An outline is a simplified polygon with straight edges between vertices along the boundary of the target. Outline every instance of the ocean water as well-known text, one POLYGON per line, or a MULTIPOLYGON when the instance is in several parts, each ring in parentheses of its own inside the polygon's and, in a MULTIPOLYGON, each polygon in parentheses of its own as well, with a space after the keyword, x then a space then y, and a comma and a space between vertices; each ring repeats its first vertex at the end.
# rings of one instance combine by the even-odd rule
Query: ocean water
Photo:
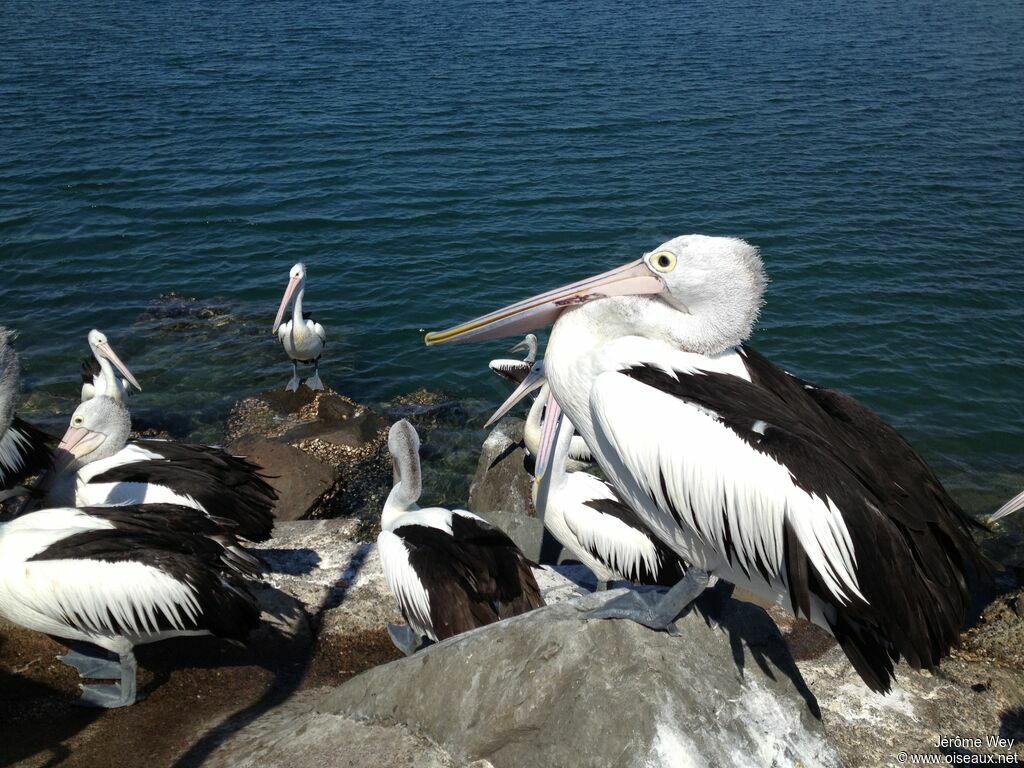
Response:
POLYGON ((290 370, 270 328, 291 264, 302 259, 310 270, 306 303, 329 332, 322 373, 329 384, 363 402, 378 403, 420 387, 440 389, 468 403, 463 443, 479 444, 482 417, 507 391, 485 368, 508 343, 425 349, 421 334, 637 257, 672 236, 690 232, 738 235, 760 246, 772 281, 754 344, 795 373, 860 397, 901 429, 969 508, 980 512, 1024 484, 1024 11, 1019 0, 868 0, 859 4, 727 0, 707 9, 684 3, 539 2, 181 3, 169 4, 6 0, 0 26, 0 321, 19 330, 27 414, 59 429, 74 406, 87 330, 102 327, 146 387, 131 407, 147 420, 174 422, 199 439, 216 439, 231 403, 242 395, 285 384, 290 370), (197 302, 158 299, 170 292, 197 302))

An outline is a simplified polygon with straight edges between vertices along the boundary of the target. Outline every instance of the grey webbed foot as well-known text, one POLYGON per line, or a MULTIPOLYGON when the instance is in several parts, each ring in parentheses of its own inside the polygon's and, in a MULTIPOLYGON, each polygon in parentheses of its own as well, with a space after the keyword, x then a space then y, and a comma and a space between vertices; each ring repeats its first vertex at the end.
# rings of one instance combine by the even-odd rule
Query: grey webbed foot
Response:
POLYGON ((306 380, 305 383, 308 388, 312 390, 323 390, 324 387, 318 373, 314 373, 314 375, 306 380))
POLYGON ((84 678, 117 680, 121 679, 122 671, 120 661, 111 659, 105 651, 97 648, 93 654, 92 649, 71 647, 66 655, 56 657, 63 663, 77 670, 80 676, 84 678))
POLYGON ((413 655, 420 647, 422 643, 421 637, 414 632, 408 625, 398 625, 389 623, 387 626, 388 633, 394 645, 407 656, 413 655))
POLYGON ((666 631, 673 635, 679 633, 674 623, 703 591, 708 583, 708 573, 690 567, 685 577, 667 592, 638 592, 630 590, 617 590, 601 593, 598 600, 593 599, 577 605, 581 619, 627 619, 656 630, 666 631))
POLYGON ((285 388, 286 391, 291 391, 293 392, 298 390, 300 384, 300 380, 298 376, 293 376, 288 383, 285 388))
POLYGON ((136 679, 137 664, 133 654, 130 652, 121 656, 118 665, 120 682, 112 684, 97 684, 81 685, 83 693, 76 703, 82 706, 105 708, 116 708, 133 705, 137 700, 136 679))

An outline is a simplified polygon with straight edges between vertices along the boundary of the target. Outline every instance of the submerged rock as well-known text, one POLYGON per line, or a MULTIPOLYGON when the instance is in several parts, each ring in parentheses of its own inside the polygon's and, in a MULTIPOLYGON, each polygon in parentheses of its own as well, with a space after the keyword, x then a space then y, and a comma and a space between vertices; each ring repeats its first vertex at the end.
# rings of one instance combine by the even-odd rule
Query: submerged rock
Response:
MULTIPOLYGON (((609 765, 756 766, 780 765, 839 766, 839 757, 816 716, 816 706, 775 627, 762 609, 735 600, 722 605, 715 625, 694 611, 679 622, 680 636, 672 637, 623 621, 580 621, 573 605, 557 604, 453 638, 408 658, 378 667, 315 699, 286 706, 230 739, 214 756, 211 765, 294 766, 290 739, 313 729, 325 733, 350 733, 354 727, 373 729, 375 749, 367 756, 347 754, 348 766, 378 765, 379 754, 397 753, 412 735, 425 738, 440 751, 427 753, 441 764, 466 765, 478 760, 493 766, 605 766, 609 765)), ((331 738, 318 747, 303 739, 303 757, 310 765, 330 763, 335 756, 331 738)))

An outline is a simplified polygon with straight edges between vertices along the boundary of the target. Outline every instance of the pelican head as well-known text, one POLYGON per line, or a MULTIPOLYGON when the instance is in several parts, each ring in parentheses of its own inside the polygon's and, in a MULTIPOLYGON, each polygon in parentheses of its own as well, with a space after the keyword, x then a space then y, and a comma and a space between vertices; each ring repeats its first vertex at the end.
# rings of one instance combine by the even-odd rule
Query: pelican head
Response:
POLYGON ((538 340, 535 334, 529 333, 522 340, 509 349, 512 352, 526 351, 527 355, 523 362, 532 364, 536 360, 536 356, 538 351, 538 340))
POLYGON ((756 247, 736 238, 687 235, 671 239, 638 260, 609 271, 536 296, 446 330, 426 334, 426 345, 499 338, 551 325, 566 311, 583 312, 587 321, 617 335, 634 334, 658 339, 699 354, 715 354, 742 341, 750 334, 761 307, 767 279, 756 247))
POLYGON ((484 425, 484 428, 488 428, 508 413, 518 402, 537 389, 543 386, 545 382, 544 361, 541 359, 536 361, 524 379, 508 398, 491 416, 484 425))
POLYGON ((132 386, 141 391, 141 386, 131 372, 112 349, 105 334, 94 328, 88 335, 88 342, 92 352, 103 368, 104 376, 108 378, 106 392, 112 396, 119 398, 120 393, 110 365, 103 365, 104 360, 114 366, 132 386))
POLYGON ((54 454, 54 469, 57 474, 72 465, 81 465, 113 456, 124 447, 130 434, 131 422, 127 408, 120 401, 108 396, 97 396, 80 404, 73 414, 69 425, 54 454))
POLYGON ((276 333, 282 321, 284 314, 296 291, 300 290, 304 284, 306 273, 306 269, 303 263, 299 262, 292 267, 289 273, 289 280, 275 319, 272 332, 276 333))

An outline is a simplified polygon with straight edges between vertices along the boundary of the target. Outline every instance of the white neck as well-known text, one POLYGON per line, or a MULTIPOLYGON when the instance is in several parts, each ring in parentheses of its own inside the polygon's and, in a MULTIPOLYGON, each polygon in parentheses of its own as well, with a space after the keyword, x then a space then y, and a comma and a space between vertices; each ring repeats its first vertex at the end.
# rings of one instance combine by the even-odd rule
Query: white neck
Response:
POLYGON ((389 494, 384 506, 382 513, 381 525, 383 530, 392 530, 403 515, 419 509, 417 502, 421 494, 422 481, 418 454, 411 455, 393 456, 396 478, 396 483, 389 494))
POLYGON ((305 285, 305 276, 300 281, 299 287, 293 304, 293 330, 299 327, 303 322, 303 316, 302 303, 304 295, 305 285))
POLYGON ((524 444, 530 455, 536 457, 539 450, 542 426, 541 418, 550 390, 549 384, 543 384, 530 408, 524 428, 524 444))

